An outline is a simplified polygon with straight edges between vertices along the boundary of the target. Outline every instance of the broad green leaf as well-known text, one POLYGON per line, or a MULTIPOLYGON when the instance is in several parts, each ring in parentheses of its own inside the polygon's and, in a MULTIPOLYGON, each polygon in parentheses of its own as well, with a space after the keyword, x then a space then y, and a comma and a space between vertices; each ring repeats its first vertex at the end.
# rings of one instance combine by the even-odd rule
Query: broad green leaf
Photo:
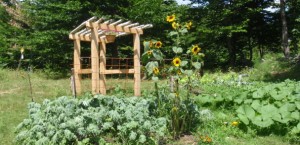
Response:
POLYGON ((291 117, 295 119, 296 120, 300 120, 300 115, 299 111, 296 111, 291 113, 291 117))
POLYGON ((261 114, 264 119, 269 118, 273 117, 271 116, 278 112, 278 110, 274 105, 270 104, 268 105, 262 106, 261 110, 261 114))
POLYGON ((296 109, 296 105, 291 103, 284 103, 286 104, 282 104, 284 105, 280 107, 280 111, 284 111, 291 112, 295 110, 296 109))
POLYGON ((152 78, 153 81, 158 81, 160 79, 158 77, 154 76, 152 78))
POLYGON ((252 118, 256 117, 255 116, 255 112, 249 105, 245 105, 244 107, 246 116, 251 119, 252 118))
POLYGON ((270 93, 271 97, 275 99, 276 100, 282 100, 285 96, 283 94, 279 93, 275 90, 272 90, 270 93))
POLYGON ((155 59, 160 60, 164 59, 163 58, 163 53, 162 55, 161 51, 156 51, 158 50, 152 52, 155 59))
POLYGON ((244 104, 251 104, 252 103, 252 99, 246 99, 245 101, 244 99, 244 104))
POLYGON ((278 113, 277 113, 273 115, 272 118, 274 120, 279 122, 284 123, 280 114, 278 113))
POLYGON ((248 125, 249 124, 249 120, 248 119, 245 115, 241 114, 239 114, 237 115, 240 120, 245 124, 248 125))
POLYGON ((193 71, 191 70, 185 70, 184 73, 185 74, 188 76, 192 76, 193 75, 193 71))
POLYGON ((258 112, 261 112, 261 105, 259 100, 254 100, 251 105, 252 108, 258 112))
POLYGON ((256 117, 252 119, 253 124, 254 124, 261 127, 267 127, 271 126, 274 122, 271 118, 265 119, 261 118, 263 117, 259 115, 260 116, 256 116, 256 117))
POLYGON ((296 134, 300 133, 300 123, 298 123, 298 125, 293 128, 291 132, 292 134, 296 134))
POLYGON ((282 122, 288 123, 286 122, 290 121, 294 119, 291 117, 291 112, 289 110, 289 103, 286 103, 286 104, 279 108, 279 113, 281 114, 282 118, 282 122))
POLYGON ((246 114, 243 106, 241 106, 235 111, 239 114, 241 114, 245 115, 246 114))
POLYGON ((234 102, 239 103, 237 104, 241 104, 243 101, 244 100, 240 98, 236 98, 235 100, 234 98, 234 102))
POLYGON ((188 64, 188 61, 181 61, 181 62, 180 66, 184 67, 185 66, 188 64))
POLYGON ((178 32, 174 31, 172 31, 168 34, 171 36, 178 35, 178 32))
POLYGON ((295 104, 295 105, 298 107, 296 108, 300 110, 300 101, 296 101, 295 104))
POLYGON ((143 43, 144 47, 144 51, 147 52, 150 48, 150 41, 144 41, 143 43))
POLYGON ((184 34, 188 32, 189 31, 185 28, 183 29, 182 30, 181 28, 180 33, 184 34))
POLYGON ((201 63, 199 62, 195 62, 191 64, 197 69, 200 69, 201 67, 201 63))
POLYGON ((143 63, 145 63, 149 61, 150 57, 147 53, 148 52, 146 52, 142 54, 142 58, 141 58, 143 63))
POLYGON ((283 105, 282 101, 275 101, 273 104, 277 107, 279 108, 283 105))
POLYGON ((173 47, 172 49, 174 53, 179 54, 177 53, 182 53, 183 49, 180 47, 173 47))
POLYGON ((204 103, 208 103, 212 102, 212 100, 210 96, 200 96, 199 99, 200 102, 204 104, 204 103))
POLYGON ((264 94, 264 92, 262 90, 258 89, 257 91, 253 92, 253 98, 263 98, 264 94))
POLYGON ((242 106, 241 106, 235 111, 238 113, 238 117, 242 120, 242 123, 243 121, 246 125, 249 124, 249 122, 248 118, 250 119, 254 117, 255 117, 255 112, 250 106, 246 105, 242 106))

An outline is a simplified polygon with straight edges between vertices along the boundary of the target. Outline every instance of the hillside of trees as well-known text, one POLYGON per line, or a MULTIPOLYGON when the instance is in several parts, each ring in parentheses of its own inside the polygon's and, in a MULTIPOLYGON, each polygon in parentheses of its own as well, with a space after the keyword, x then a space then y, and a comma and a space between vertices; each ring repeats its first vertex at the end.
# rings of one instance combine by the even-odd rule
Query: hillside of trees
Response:
MULTIPOLYGON (((117 19, 130 20, 142 24, 151 23, 154 27, 146 30, 141 40, 158 39, 163 42, 163 49, 171 49, 170 38, 166 35, 171 28, 166 21, 166 16, 173 14, 182 21, 192 21, 192 26, 193 32, 186 36, 186 46, 193 44, 198 44, 206 55, 205 58, 205 69, 220 67, 224 68, 228 67, 251 66, 255 56, 262 58, 266 54, 271 52, 282 53, 282 57, 289 59, 298 55, 300 43, 300 0, 282 0, 278 1, 270 0, 244 0, 240 1, 228 0, 192 0, 192 5, 178 5, 175 0, 103 0, 99 1, 95 0, 0 0, 0 67, 11 68, 17 68, 20 57, 20 49, 25 48, 24 55, 23 67, 31 66, 36 69, 49 69, 52 71, 66 71, 70 70, 72 62, 72 54, 73 42, 69 40, 68 33, 81 23, 93 16, 102 17, 109 19, 117 19)), ((118 47, 131 47, 131 39, 120 39, 117 43, 118 47)), ((131 51, 118 52, 119 55, 125 55, 131 51)), ((84 51, 89 52, 87 44, 84 51)))

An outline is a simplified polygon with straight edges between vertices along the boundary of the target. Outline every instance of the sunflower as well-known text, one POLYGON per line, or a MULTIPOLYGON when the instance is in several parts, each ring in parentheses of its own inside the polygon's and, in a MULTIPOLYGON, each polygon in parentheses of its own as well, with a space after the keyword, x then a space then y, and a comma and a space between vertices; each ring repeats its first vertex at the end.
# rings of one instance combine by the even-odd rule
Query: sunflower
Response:
POLYGON ((238 126, 239 123, 236 121, 235 121, 230 124, 233 126, 238 126))
POLYGON ((190 22, 186 23, 186 25, 185 25, 188 30, 191 28, 192 24, 191 20, 190 22))
POLYGON ((212 141, 212 139, 210 137, 206 136, 204 142, 211 143, 212 141))
POLYGON ((151 40, 150 42, 150 48, 154 47, 153 46, 153 42, 151 40))
POLYGON ((180 58, 177 57, 173 59, 173 65, 177 67, 180 66, 181 62, 180 58))
POLYGON ((177 23, 175 22, 172 23, 172 28, 175 29, 176 29, 181 26, 177 23))
POLYGON ((150 51, 147 51, 147 55, 150 55, 148 56, 152 55, 152 50, 148 50, 150 51))
POLYGON ((172 22, 175 21, 175 17, 176 19, 175 14, 174 14, 170 16, 167 16, 167 20, 168 22, 172 22))
POLYGON ((159 69, 156 67, 153 68, 153 72, 155 75, 159 74, 159 69))
POLYGON ((24 52, 24 48, 22 47, 20 50, 21 54, 22 53, 24 52))
POLYGON ((201 49, 198 45, 193 45, 192 50, 191 50, 193 55, 197 55, 198 53, 201 49))
POLYGON ((177 70, 177 74, 180 75, 182 74, 181 70, 177 70))
POLYGON ((162 46, 162 42, 161 41, 157 41, 155 44, 156 49, 157 48, 161 48, 162 46))

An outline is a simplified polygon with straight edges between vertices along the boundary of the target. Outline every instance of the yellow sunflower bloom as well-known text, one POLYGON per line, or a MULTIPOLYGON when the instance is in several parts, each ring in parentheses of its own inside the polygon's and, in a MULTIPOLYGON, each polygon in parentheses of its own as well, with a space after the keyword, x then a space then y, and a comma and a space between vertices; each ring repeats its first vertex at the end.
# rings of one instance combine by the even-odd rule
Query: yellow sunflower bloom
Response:
POLYGON ((238 126, 239 123, 236 121, 235 121, 230 124, 233 126, 238 126))
POLYGON ((180 25, 178 23, 174 22, 172 24, 172 28, 175 29, 177 29, 180 25))
POLYGON ((153 46, 153 42, 151 40, 150 43, 149 47, 152 48, 153 46))
POLYGON ((173 65, 177 67, 180 66, 181 62, 180 58, 177 57, 173 59, 173 65))
POLYGON ((168 22, 172 22, 175 21, 176 16, 175 15, 174 13, 173 15, 169 16, 167 16, 167 20, 168 22))
POLYGON ((192 50, 191 50, 193 55, 196 55, 200 52, 201 48, 197 45, 193 45, 192 50))
POLYGON ((24 52, 24 48, 22 47, 20 50, 21 54, 22 53, 24 52))
POLYGON ((157 75, 159 74, 159 69, 156 67, 154 69, 153 67, 153 72, 156 76, 157 75))
POLYGON ((181 70, 177 70, 177 74, 180 75, 182 74, 181 70))
POLYGON ((192 24, 191 20, 190 22, 186 23, 186 25, 185 25, 188 30, 191 28, 192 24))
POLYGON ((157 41, 155 44, 156 49, 157 48, 161 48, 162 46, 162 42, 161 41, 157 41))
POLYGON ((208 136, 206 136, 204 142, 211 143, 212 141, 212 139, 208 136))
POLYGON ((148 50, 150 51, 147 51, 147 55, 152 55, 152 50, 148 50))

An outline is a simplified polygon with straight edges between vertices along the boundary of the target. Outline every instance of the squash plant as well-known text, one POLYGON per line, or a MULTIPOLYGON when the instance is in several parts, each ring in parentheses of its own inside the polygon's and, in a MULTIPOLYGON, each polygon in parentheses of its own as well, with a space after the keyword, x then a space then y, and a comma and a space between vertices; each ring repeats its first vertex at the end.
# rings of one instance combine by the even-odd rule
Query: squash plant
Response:
POLYGON ((270 84, 260 88, 254 88, 248 87, 249 90, 242 93, 243 94, 234 100, 234 101, 240 105, 236 111, 238 117, 243 123, 247 125, 252 124, 264 128, 269 127, 277 123, 281 124, 285 124, 291 127, 291 133, 295 134, 300 133, 300 82, 294 82, 289 80, 285 80, 287 81, 281 83, 275 84, 270 84))

